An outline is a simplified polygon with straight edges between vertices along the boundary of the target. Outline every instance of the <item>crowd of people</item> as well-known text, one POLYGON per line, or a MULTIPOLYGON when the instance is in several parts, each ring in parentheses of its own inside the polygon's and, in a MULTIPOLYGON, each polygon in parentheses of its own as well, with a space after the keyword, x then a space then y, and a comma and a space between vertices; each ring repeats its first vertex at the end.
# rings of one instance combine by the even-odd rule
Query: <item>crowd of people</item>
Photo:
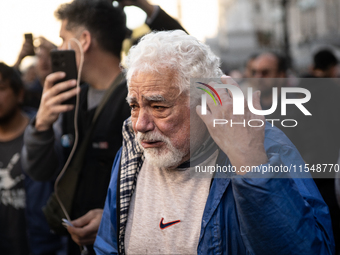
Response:
MULTIPOLYGON (((146 0, 121 0, 118 7, 112 6, 112 0, 75 0, 61 6, 54 12, 61 25, 59 34, 63 42, 57 50, 74 50, 77 66, 82 68, 78 80, 59 81, 66 77, 64 72, 52 72, 50 52, 58 47, 43 37, 35 38, 40 42, 35 45, 29 36, 25 41, 13 67, 0 63, 0 252, 7 255, 136 254, 340 254, 340 180, 339 168, 340 137, 340 92, 338 60, 331 48, 321 48, 314 54, 309 73, 293 79, 288 74, 290 67, 283 55, 275 51, 259 52, 250 56, 244 67, 243 77, 234 80, 220 69, 220 59, 205 45, 192 36, 174 19, 158 6, 152 5, 146 0), (282 114, 281 88, 301 87, 309 91, 312 98, 303 104, 313 115, 306 117, 296 105, 289 105, 286 114, 282 114), (265 116, 255 115, 245 104, 243 116, 233 115, 233 89, 221 85, 239 87, 246 95, 249 87, 253 88, 252 103, 256 110, 270 110, 276 101, 276 110, 265 116), (152 32, 135 39, 126 25, 126 17, 122 7, 135 5, 147 14, 146 24, 152 32), (325 165, 328 175, 315 171, 308 173, 281 172, 277 175, 241 171, 243 167, 295 166, 304 168, 306 163, 310 166, 325 165), (213 99, 207 98, 208 113, 202 114, 201 98, 203 89, 193 91, 192 78, 219 78, 220 88, 213 89, 214 83, 204 84, 216 94, 222 107, 215 107, 213 99), (222 118, 239 123, 267 119, 277 120, 274 124, 251 127, 215 125, 214 119, 222 118), (214 165, 237 169, 232 173, 201 173, 200 178, 192 174, 196 166, 210 166, 214 165), (34 52, 37 62, 21 73, 22 60, 34 52), (123 67, 121 55, 126 39, 131 41, 123 67), (281 124, 282 117, 298 122, 293 128, 281 124), (62 102, 77 96, 77 105, 62 102)), ((293 93, 290 98, 301 99, 302 95, 293 93)))

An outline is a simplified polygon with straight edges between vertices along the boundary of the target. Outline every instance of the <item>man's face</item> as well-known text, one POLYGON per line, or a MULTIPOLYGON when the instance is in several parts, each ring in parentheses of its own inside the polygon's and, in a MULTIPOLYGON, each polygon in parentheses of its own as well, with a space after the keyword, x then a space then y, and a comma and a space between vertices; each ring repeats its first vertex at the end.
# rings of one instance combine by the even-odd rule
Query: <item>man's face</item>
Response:
POLYGON ((0 125, 3 124, 7 123, 16 113, 19 108, 19 103, 23 101, 22 95, 16 95, 10 85, 10 81, 8 80, 4 80, 2 79, 2 75, 0 72, 0 125))
POLYGON ((71 41, 72 38, 79 39, 79 30, 80 32, 81 28, 73 28, 72 30, 68 30, 67 27, 68 21, 66 20, 62 20, 60 31, 59 35, 62 40, 63 41, 61 46, 58 47, 59 50, 66 50, 71 49, 75 50, 77 67, 79 67, 80 59, 80 52, 79 48, 76 43, 72 40, 71 41))
POLYGON ((282 78, 282 74, 278 71, 278 61, 275 56, 274 56, 270 54, 263 54, 258 57, 253 61, 252 66, 252 74, 254 78, 282 78))
POLYGON ((337 78, 339 72, 338 65, 336 65, 326 69, 328 70, 313 69, 312 74, 317 77, 322 78, 337 78))
POLYGON ((59 35, 62 40, 62 45, 57 48, 61 50, 65 50, 69 49, 69 45, 70 39, 75 37, 74 31, 66 29, 68 22, 67 20, 62 20, 59 35))
POLYGON ((253 78, 257 78, 259 80, 254 80, 256 89, 262 90, 261 91, 263 96, 264 95, 271 95, 272 89, 274 87, 278 87, 279 83, 278 79, 267 79, 270 78, 284 78, 284 73, 278 71, 278 61, 276 57, 274 55, 270 54, 263 54, 258 57, 253 61, 252 68, 252 72, 253 78), (268 78, 266 79, 261 79, 263 78, 268 78))
POLYGON ((190 117, 189 98, 186 93, 179 94, 179 89, 175 82, 176 72, 168 68, 163 68, 160 73, 152 72, 135 72, 132 77, 129 86, 128 101, 131 108, 131 117, 133 129, 137 136, 137 140, 144 149, 146 159, 156 166, 167 168, 172 168, 189 159, 190 155, 190 117))

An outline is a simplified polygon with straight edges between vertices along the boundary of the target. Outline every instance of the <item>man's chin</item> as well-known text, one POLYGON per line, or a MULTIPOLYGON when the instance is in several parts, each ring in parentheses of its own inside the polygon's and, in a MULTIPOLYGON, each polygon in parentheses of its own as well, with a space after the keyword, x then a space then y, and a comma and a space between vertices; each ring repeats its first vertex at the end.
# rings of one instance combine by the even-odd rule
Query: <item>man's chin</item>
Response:
POLYGON ((174 151, 167 150, 156 148, 147 148, 145 149, 144 150, 144 154, 147 161, 147 162, 155 167, 162 168, 170 169, 175 168, 180 165, 183 159, 184 155, 185 154, 178 150, 174 151))

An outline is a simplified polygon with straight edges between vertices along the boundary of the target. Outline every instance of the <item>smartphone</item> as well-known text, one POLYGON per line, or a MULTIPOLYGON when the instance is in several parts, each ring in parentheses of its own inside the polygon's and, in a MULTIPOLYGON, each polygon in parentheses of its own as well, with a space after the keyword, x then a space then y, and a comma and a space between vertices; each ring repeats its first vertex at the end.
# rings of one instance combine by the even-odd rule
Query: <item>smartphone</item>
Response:
POLYGON ((26 55, 30 56, 34 56, 35 55, 33 43, 33 37, 32 33, 25 33, 24 35, 25 41, 30 43, 32 46, 32 50, 26 55))
MULTIPOLYGON (((62 79, 57 81, 55 84, 58 83, 69 80, 73 79, 77 79, 77 68, 75 55, 75 51, 73 50, 53 50, 50 52, 52 67, 52 73, 61 71, 66 73, 66 76, 62 79)), ((63 102, 62 104, 75 104, 76 100, 75 96, 63 102)))

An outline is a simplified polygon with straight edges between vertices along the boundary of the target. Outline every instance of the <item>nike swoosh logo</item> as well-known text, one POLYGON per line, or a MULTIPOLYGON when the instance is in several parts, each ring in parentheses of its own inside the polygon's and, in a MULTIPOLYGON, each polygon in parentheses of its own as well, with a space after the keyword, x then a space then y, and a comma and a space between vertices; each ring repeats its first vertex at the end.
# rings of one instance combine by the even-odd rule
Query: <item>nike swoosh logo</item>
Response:
POLYGON ((176 224, 180 222, 180 220, 172 221, 167 223, 163 223, 164 218, 162 218, 159 225, 162 230, 166 228, 176 224))

